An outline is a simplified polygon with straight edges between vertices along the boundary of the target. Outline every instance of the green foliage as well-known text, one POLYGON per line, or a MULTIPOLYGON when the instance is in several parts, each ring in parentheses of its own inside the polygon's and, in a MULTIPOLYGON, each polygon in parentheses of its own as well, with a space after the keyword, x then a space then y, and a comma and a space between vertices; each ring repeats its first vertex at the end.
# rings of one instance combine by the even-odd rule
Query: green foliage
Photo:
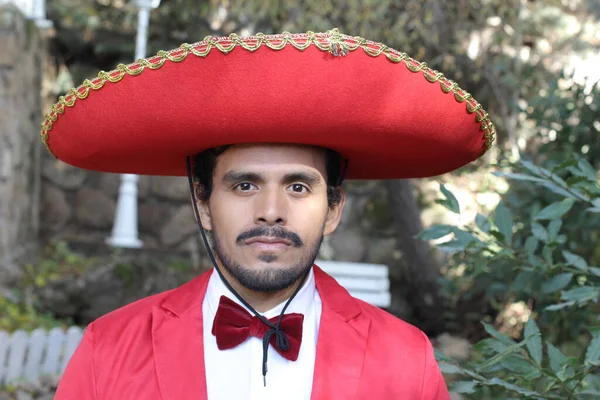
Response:
MULTIPOLYGON (((537 122, 535 130, 536 136, 542 143, 538 151, 540 155, 556 160, 562 160, 570 158, 573 153, 584 155, 595 168, 600 167, 600 143, 597 139, 600 131, 600 121, 598 120, 600 99, 600 82, 586 85, 576 84, 571 76, 561 73, 556 78, 549 81, 546 87, 529 100, 528 117, 537 122)), ((595 172, 587 168, 584 173, 588 176, 595 172)))
POLYGON ((66 327, 70 325, 71 321, 57 319, 49 313, 42 312, 42 308, 35 295, 35 290, 42 289, 52 282, 59 279, 66 273, 82 274, 92 263, 93 259, 83 257, 72 252, 65 242, 57 241, 46 248, 45 256, 38 263, 25 266, 23 279, 16 288, 4 294, 0 294, 0 330, 11 332, 20 329, 29 331, 39 328, 50 328, 58 326, 66 327))
POLYGON ((38 288, 42 288, 51 282, 59 279, 65 274, 70 273, 76 275, 82 275, 93 263, 95 259, 82 256, 72 251, 66 242, 62 241, 57 241, 46 247, 45 255, 38 263, 26 265, 24 269, 25 273, 23 280, 23 285, 38 288))
POLYGON ((49 329, 58 326, 66 326, 49 314, 40 312, 33 304, 24 301, 19 291, 14 291, 6 295, 0 295, 0 331, 12 332, 19 329, 30 331, 39 328, 49 329))
MULTIPOLYGON (((541 187, 554 193, 554 201, 543 207, 539 206, 524 215, 522 210, 512 210, 504 202, 498 205, 491 219, 478 214, 474 226, 460 227, 440 225, 427 229, 421 237, 426 240, 452 235, 451 239, 437 245, 442 251, 451 251, 452 269, 464 272, 446 283, 447 295, 455 302, 466 296, 483 295, 499 312, 509 304, 522 301, 530 305, 531 311, 520 334, 507 334, 483 321, 483 327, 489 336, 475 344, 471 360, 463 365, 438 353, 438 359, 444 372, 461 376, 461 380, 454 383, 453 390, 480 398, 574 399, 588 399, 600 397, 600 327, 598 323, 598 302, 600 295, 600 268, 591 264, 591 258, 578 254, 578 244, 571 241, 564 229, 574 223, 571 219, 583 213, 597 231, 600 226, 600 189, 596 172, 585 159, 577 156, 549 170, 522 160, 515 171, 495 173, 513 180, 524 182, 541 187)), ((441 201, 451 212, 456 212, 456 205, 451 201, 441 201)), ((455 197, 442 190, 447 199, 455 197)))

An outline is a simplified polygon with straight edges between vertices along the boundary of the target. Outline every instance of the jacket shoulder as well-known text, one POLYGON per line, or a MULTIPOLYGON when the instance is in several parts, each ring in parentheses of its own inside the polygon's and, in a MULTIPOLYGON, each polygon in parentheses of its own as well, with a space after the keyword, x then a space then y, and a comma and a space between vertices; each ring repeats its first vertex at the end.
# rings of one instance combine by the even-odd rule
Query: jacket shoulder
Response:
POLYGON ((383 341, 400 344, 398 350, 403 351, 408 347, 413 351, 417 350, 424 353, 430 343, 424 332, 415 326, 406 322, 384 310, 359 299, 354 298, 362 310, 363 313, 371 318, 371 323, 370 334, 376 335, 383 341))
POLYGON ((153 307, 161 303, 169 294, 178 289, 173 289, 142 298, 129 304, 125 305, 98 318, 91 323, 94 325, 94 331, 102 335, 110 334, 110 332, 120 333, 132 326, 144 325, 150 323, 152 311, 153 307))

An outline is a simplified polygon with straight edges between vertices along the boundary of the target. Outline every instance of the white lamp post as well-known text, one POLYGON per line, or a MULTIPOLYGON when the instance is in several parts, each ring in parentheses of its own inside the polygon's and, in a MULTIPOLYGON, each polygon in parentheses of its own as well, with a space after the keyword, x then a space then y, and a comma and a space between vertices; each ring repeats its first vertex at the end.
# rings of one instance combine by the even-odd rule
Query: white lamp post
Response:
MULTIPOLYGON (((111 237, 107 238, 106 242, 110 245, 117 247, 136 248, 142 247, 142 242, 138 237, 137 184, 138 180, 138 176, 133 174, 122 174, 113 228, 111 237)), ((156 8, 160 5, 160 0, 134 0, 139 9, 135 55, 135 59, 138 60, 146 57, 147 35, 150 13, 151 10, 156 8)))

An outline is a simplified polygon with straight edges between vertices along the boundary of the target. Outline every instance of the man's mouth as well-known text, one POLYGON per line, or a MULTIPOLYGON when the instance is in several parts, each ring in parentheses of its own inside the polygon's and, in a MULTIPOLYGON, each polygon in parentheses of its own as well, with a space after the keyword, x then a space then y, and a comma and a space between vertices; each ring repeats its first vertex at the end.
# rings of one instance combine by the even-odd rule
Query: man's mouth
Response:
POLYGON ((259 226, 251 229, 240 234, 236 239, 236 244, 241 246, 246 245, 254 247, 262 246, 267 248, 271 246, 275 249, 284 249, 291 246, 300 248, 303 244, 302 240, 297 234, 280 227, 269 227, 259 226))
POLYGON ((248 239, 244 242, 244 244, 249 245, 253 244, 266 245, 282 245, 289 246, 293 243, 292 242, 286 239, 279 238, 275 237, 267 237, 261 236, 263 237, 255 237, 248 239))
POLYGON ((251 247, 256 250, 263 252, 278 252, 283 251, 287 249, 291 246, 292 242, 286 239, 276 238, 278 237, 257 236, 244 241, 244 244, 251 247))

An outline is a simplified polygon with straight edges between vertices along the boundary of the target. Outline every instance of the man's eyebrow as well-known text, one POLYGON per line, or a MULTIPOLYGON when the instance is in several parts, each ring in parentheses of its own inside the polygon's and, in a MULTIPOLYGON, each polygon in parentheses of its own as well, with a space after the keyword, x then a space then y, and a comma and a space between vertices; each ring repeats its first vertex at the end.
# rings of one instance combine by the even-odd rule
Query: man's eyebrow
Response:
POLYGON ((222 181, 228 183, 234 183, 244 181, 259 182, 264 181, 263 177, 259 174, 254 172, 241 171, 237 171, 231 170, 224 174, 222 181))
POLYGON ((284 183, 290 183, 298 181, 306 183, 312 186, 317 185, 321 183, 320 175, 310 172, 292 172, 284 175, 283 180, 284 183))

